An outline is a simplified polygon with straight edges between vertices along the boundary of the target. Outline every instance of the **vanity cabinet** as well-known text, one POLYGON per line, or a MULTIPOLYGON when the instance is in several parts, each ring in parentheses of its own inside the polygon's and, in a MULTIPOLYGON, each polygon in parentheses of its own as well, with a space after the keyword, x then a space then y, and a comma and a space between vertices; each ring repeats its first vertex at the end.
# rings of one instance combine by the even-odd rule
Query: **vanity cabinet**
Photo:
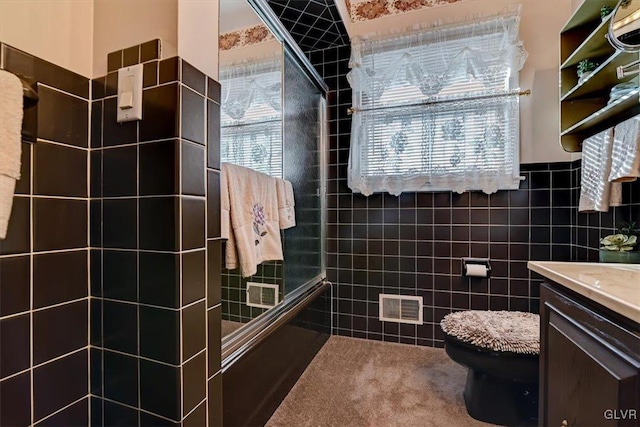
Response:
POLYGON ((640 113, 640 104, 638 94, 609 103, 609 96, 611 88, 618 84, 631 80, 635 75, 630 75, 618 80, 616 68, 638 59, 640 54, 616 51, 606 38, 612 14, 601 20, 600 7, 605 6, 614 7, 619 0, 585 0, 574 13, 560 32, 560 126, 561 144, 566 151, 581 151, 581 145, 583 140, 624 120, 640 113), (586 58, 600 64, 587 78, 579 81, 577 74, 578 63, 586 58))
POLYGON ((577 294, 572 293, 551 281, 542 285, 540 313, 541 329, 539 425, 544 426, 640 426, 640 329, 638 324, 607 309, 577 294))

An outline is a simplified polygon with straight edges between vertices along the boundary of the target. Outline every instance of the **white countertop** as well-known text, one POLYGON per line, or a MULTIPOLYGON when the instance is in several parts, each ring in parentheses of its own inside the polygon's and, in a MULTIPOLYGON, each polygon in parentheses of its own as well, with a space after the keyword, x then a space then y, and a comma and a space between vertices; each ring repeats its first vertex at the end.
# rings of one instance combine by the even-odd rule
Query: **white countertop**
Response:
POLYGON ((528 268, 549 279, 640 324, 640 264, 589 263, 571 262, 529 261, 528 268))

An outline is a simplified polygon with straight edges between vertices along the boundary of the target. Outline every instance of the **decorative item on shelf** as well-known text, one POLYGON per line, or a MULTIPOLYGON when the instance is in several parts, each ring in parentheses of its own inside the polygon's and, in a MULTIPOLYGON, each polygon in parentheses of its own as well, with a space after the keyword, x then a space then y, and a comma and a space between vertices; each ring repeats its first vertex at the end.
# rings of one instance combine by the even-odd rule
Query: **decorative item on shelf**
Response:
POLYGON ((589 59, 584 59, 579 62, 577 68, 578 84, 580 84, 597 68, 599 64, 589 59))
POLYGON ((634 92, 638 89, 640 83, 640 79, 637 77, 629 81, 615 85, 610 92, 610 97, 608 103, 609 104, 618 100, 634 92))
POLYGON ((604 6, 601 7, 600 12, 601 20, 603 21, 613 12, 614 8, 609 6, 604 5, 604 6))
MULTIPOLYGON (((609 29, 607 35, 608 40, 616 50, 628 53, 636 53, 640 51, 640 0, 620 0, 618 4, 612 12, 613 15, 609 23, 609 29)), ((636 59, 625 65, 617 66, 616 73, 619 80, 628 75, 636 74, 640 73, 640 60, 636 59)))
POLYGON ((599 261, 606 263, 619 263, 640 264, 640 251, 633 250, 637 243, 640 230, 636 225, 636 222, 622 223, 618 230, 618 234, 609 235, 600 240, 599 261))

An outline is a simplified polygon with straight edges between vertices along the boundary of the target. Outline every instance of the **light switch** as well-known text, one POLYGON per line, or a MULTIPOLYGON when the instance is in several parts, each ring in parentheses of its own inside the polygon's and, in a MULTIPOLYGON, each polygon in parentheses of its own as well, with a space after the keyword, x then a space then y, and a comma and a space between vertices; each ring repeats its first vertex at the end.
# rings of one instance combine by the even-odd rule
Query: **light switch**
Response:
POLYGON ((133 108, 133 92, 129 91, 130 92, 123 92, 120 97, 119 106, 120 109, 128 109, 133 108))
POLYGON ((118 105, 120 109, 128 109, 133 108, 133 101, 134 79, 134 75, 125 75, 122 81, 122 85, 120 90, 121 94, 119 98, 119 103, 118 105))
POLYGON ((140 64, 122 68, 118 70, 118 97, 117 122, 124 122, 138 120, 142 120, 142 85, 143 65, 140 64))

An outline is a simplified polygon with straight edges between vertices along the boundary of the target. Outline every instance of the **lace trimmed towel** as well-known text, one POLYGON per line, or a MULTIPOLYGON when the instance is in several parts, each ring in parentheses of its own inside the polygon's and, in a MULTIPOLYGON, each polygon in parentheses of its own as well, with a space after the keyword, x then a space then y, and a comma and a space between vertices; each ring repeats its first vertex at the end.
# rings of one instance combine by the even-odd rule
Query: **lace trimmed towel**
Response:
POLYGON ((16 75, 0 69, 0 239, 6 238, 7 230, 11 212, 16 181, 20 179, 21 139, 21 131, 23 115, 23 94, 21 81, 16 75))
POLYGON ((279 223, 280 229, 286 229, 294 227, 296 225, 295 214, 295 205, 293 189, 291 182, 283 179, 276 179, 279 214, 279 223))
MULTIPOLYGON (((225 268, 232 270, 238 268, 238 257, 236 249, 235 238, 232 232, 231 227, 229 192, 228 184, 225 173, 221 173, 220 191, 221 205, 221 237, 227 239, 225 247, 225 268)), ((221 166, 222 170, 224 170, 224 162, 221 166)))
POLYGON ((227 163, 222 163, 222 182, 221 193, 221 203, 222 209, 227 211, 222 216, 222 223, 223 229, 227 220, 228 228, 221 233, 228 237, 226 249, 226 267, 231 269, 239 266, 242 277, 248 277, 256 274, 258 265, 264 261, 283 260, 283 255, 279 223, 276 178, 244 167, 227 163))
POLYGON ((622 201, 622 191, 620 183, 609 183, 609 175, 611 170, 612 156, 613 129, 609 129, 584 140, 582 147, 582 159, 581 188, 579 204, 579 212, 591 212, 595 211, 606 212, 610 206, 619 206, 622 201))

